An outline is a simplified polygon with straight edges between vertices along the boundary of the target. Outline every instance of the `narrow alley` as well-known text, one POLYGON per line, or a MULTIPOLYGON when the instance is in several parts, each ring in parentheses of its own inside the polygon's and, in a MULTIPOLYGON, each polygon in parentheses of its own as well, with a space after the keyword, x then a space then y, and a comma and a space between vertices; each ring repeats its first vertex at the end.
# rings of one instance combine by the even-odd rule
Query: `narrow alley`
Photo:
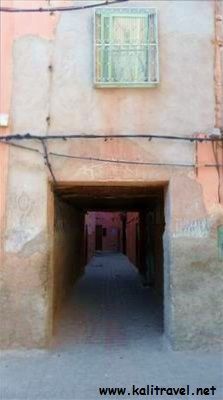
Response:
MULTIPOLYGON (((100 395, 99 388, 110 388, 121 387, 131 391, 132 386, 143 387, 147 385, 157 385, 161 387, 185 387, 189 385, 192 390, 197 387, 210 387, 214 385, 217 389, 214 400, 222 400, 221 392, 222 382, 221 378, 222 362, 221 354, 217 351, 207 352, 197 350, 176 352, 169 348, 162 334, 162 304, 158 300, 152 289, 143 287, 136 268, 129 261, 127 257, 120 253, 97 252, 85 269, 85 275, 78 281, 61 313, 51 348, 47 350, 38 350, 5 352, 1 359, 1 398, 5 400, 97 400, 110 397, 100 395)), ((112 398, 136 398, 135 396, 117 396, 113 395, 112 398)), ((191 400, 195 397, 191 393, 186 400, 191 400)), ((162 399, 168 399, 171 397, 163 395, 162 399)), ((137 395, 138 400, 146 397, 137 395)))
POLYGON ((142 342, 146 340, 152 346, 159 347, 162 336, 162 303, 150 288, 143 288, 136 268, 130 262, 127 257, 120 253, 101 252, 97 252, 86 268, 85 274, 79 282, 75 286, 71 297, 64 308, 58 324, 58 332, 56 333, 53 345, 56 348, 64 348, 81 344, 99 344, 109 348, 133 345, 137 342, 142 342))

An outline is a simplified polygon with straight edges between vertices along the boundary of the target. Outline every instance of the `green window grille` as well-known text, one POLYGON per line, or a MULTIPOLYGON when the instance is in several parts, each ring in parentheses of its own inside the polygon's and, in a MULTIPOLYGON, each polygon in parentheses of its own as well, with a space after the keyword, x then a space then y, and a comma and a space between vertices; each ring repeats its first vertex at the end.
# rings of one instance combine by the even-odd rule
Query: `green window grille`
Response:
POLYGON ((96 9, 95 15, 95 86, 100 87, 155 87, 159 82, 159 66, 158 43, 158 34, 157 13, 155 9, 135 8, 130 9, 128 8, 119 9, 121 8, 96 9))

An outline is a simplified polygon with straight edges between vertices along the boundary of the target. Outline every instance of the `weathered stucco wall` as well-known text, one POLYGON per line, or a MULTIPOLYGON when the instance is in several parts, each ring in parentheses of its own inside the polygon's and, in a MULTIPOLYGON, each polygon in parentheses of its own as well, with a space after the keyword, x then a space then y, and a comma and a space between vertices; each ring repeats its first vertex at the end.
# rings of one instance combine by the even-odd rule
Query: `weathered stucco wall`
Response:
POLYGON ((217 236, 217 226, 223 225, 223 216, 222 207, 216 207, 212 214, 208 214, 204 206, 200 185, 190 178, 181 176, 173 178, 170 183, 166 196, 166 229, 164 237, 164 249, 165 267, 169 264, 169 268, 164 268, 165 302, 165 321, 166 331, 175 348, 189 348, 208 347, 214 344, 218 345, 222 342, 223 323, 223 302, 221 294, 223 285, 222 278, 222 260, 218 259, 217 236))
MULTIPOLYGON (((92 84, 93 66, 93 10, 88 10, 61 14, 54 38, 50 40, 33 34, 19 37, 14 41, 13 59, 12 125, 14 133, 37 132, 42 134, 53 133, 153 133, 185 135, 189 136, 212 129, 215 123, 214 74, 214 51, 212 41, 214 37, 214 9, 211 1, 130 1, 126 6, 155 6, 159 11, 159 25, 161 84, 155 89, 95 89, 92 84)), ((165 260, 165 324, 168 335, 176 348, 206 345, 220 341, 220 270, 222 263, 218 258, 216 231, 217 224, 222 224, 223 207, 217 206, 216 192, 212 200, 212 208, 206 209, 202 187, 197 181, 196 171, 192 168, 105 163, 62 158, 49 155, 57 182, 90 182, 141 185, 169 182, 166 199, 166 228, 164 238, 165 260)), ((44 346, 51 332, 52 294, 52 272, 49 256, 52 249, 52 231, 48 232, 48 221, 47 206, 48 190, 47 180, 50 176, 44 168, 43 157, 39 154, 12 147, 10 152, 6 220, 6 231, 4 239, 5 260, 2 269, 1 305, 3 310, 4 328, 2 334, 2 344, 6 347, 23 345, 30 346, 44 346)), ((78 140, 52 143, 48 145, 49 152, 65 153, 71 155, 121 159, 160 163, 193 163, 195 159, 195 147, 194 143, 156 140, 150 141, 135 138, 92 141, 78 140)), ((37 143, 28 142, 30 146, 38 147, 37 143)))
MULTIPOLYGON (((58 21, 59 15, 55 13, 51 16, 50 13, 40 14, 36 13, 32 14, 31 13, 27 19, 27 14, 21 13, 11 14, 13 13, 0 13, 0 27, 1 47, 0 68, 0 86, 1 90, 0 113, 8 114, 9 118, 9 124, 5 127, 0 127, 0 135, 4 135, 12 133, 13 129, 12 120, 12 113, 11 104, 12 100, 13 66, 13 42, 16 37, 20 37, 28 34, 41 36, 50 39, 54 37, 54 31, 58 21)), ((6 223, 7 192, 8 152, 8 146, 0 144, 0 265, 3 265, 4 261, 4 238, 6 223)), ((27 6, 35 8, 37 6, 42 7, 46 6, 46 0, 30 0, 27 4, 27 0, 1 0, 1 7, 11 7, 26 8, 27 6)), ((71 4, 73 0, 51 0, 51 6, 59 6, 71 4)))
MULTIPOLYGON (((13 39, 11 34, 12 26, 12 21, 7 15, 4 19, 0 14, 0 23, 1 45, 1 53, 4 54, 4 57, 0 57, 0 88, 1 94, 0 109, 0 113, 8 113, 10 106, 10 91, 11 87, 10 64, 13 39)), ((6 200, 7 194, 8 160, 8 147, 0 142, 0 266, 3 266, 4 262, 4 238, 6 222, 6 200)), ((11 125, 10 122, 8 127, 0 127, 0 136, 10 133, 11 125)), ((8 3, 9 7, 11 4, 11 0, 8 3)))
POLYGON ((47 204, 47 182, 42 161, 34 152, 30 158, 30 154, 19 149, 15 153, 10 155, 11 167, 9 171, 7 201, 8 208, 4 241, 5 258, 4 263, 1 267, 1 321, 5 321, 1 326, 1 345, 5 347, 30 346, 44 346, 49 338, 50 325, 49 318, 49 297, 50 283, 52 279, 51 272, 49 268, 49 252, 47 204))
POLYGON ((52 61, 54 67, 51 106, 51 132, 66 131, 93 133, 150 132, 171 133, 187 135, 214 127, 214 98, 213 69, 214 49, 211 41, 214 36, 214 13, 213 4, 208 1, 195 1, 188 3, 188 1, 136 1, 117 5, 121 7, 154 7, 158 9, 159 17, 160 64, 161 83, 159 87, 147 90, 137 89, 95 89, 92 84, 93 74, 93 10, 88 10, 71 13, 64 13, 61 17, 56 31, 54 51, 52 61))
MULTIPOLYGON (((136 212, 128 212, 127 214, 126 229, 126 253, 131 262, 136 266, 138 266, 137 263, 138 265, 137 251, 136 246, 139 246, 139 241, 138 243, 139 237, 139 214, 136 212), (137 235, 137 229, 138 231, 138 238, 137 235), (138 224, 138 229, 137 227, 138 224)), ((139 247, 138 249, 138 253, 140 251, 139 247)))

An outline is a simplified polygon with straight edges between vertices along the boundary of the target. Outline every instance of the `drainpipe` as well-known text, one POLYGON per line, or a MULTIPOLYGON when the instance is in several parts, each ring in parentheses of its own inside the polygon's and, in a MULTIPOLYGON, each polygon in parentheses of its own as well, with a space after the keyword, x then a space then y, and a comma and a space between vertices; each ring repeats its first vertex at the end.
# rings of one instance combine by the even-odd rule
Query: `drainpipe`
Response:
MULTIPOLYGON (((215 8, 215 40, 214 38, 215 54, 214 76, 215 84, 215 129, 218 135, 223 136, 223 79, 222 50, 223 52, 223 29, 222 0, 215 0, 214 6, 215 8)), ((218 195, 219 203, 223 205, 223 168, 219 166, 220 167, 216 167, 218 175, 218 195)), ((222 145, 217 142, 212 144, 213 153, 217 164, 222 164, 223 160, 223 150, 222 145)))
POLYGON ((214 40, 215 48, 215 71, 214 75, 215 83, 215 97, 216 101, 215 116, 215 128, 220 129, 222 133, 223 125, 222 126, 223 112, 223 91, 222 87, 223 81, 223 69, 221 57, 221 52, 223 48, 222 26, 223 22, 222 9, 222 2, 218 0, 215 0, 215 42, 214 40))

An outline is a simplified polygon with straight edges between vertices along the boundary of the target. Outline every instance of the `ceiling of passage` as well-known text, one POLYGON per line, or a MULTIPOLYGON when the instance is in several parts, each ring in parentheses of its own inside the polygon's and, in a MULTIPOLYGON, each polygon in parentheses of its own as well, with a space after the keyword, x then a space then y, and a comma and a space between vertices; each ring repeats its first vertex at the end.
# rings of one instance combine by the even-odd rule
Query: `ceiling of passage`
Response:
POLYGON ((115 186, 111 185, 101 186, 97 185, 83 186, 60 184, 55 191, 60 197, 62 199, 80 209, 91 211, 116 210, 137 210, 148 208, 154 208, 157 202, 163 201, 163 190, 164 186, 115 186))

